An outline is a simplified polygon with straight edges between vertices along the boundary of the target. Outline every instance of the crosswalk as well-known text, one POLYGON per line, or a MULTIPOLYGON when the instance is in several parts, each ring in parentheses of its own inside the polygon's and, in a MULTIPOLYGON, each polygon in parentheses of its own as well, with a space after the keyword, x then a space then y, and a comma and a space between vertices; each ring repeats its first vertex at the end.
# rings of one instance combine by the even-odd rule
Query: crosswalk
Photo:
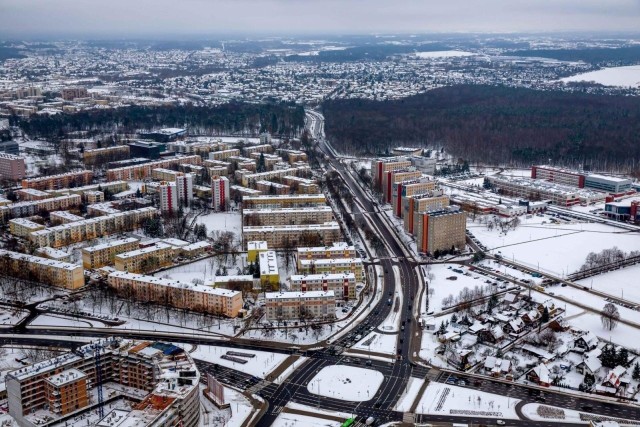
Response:
POLYGON ((283 408, 283 406, 274 406, 273 408, 272 406, 270 413, 274 415, 278 415, 282 412, 283 408))
POLYGON ((403 422, 406 423, 414 424, 415 422, 415 413, 405 412, 403 414, 403 422))
POLYGON ((255 384, 246 390, 249 394, 255 394, 257 393, 264 388, 270 385, 271 383, 265 380, 261 380, 261 381, 255 384))

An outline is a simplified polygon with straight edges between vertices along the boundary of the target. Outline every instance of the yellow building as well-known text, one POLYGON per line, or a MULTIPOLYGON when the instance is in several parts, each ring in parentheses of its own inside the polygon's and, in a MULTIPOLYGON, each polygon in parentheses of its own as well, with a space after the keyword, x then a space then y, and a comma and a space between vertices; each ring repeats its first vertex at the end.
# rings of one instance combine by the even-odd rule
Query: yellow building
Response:
POLYGON ((292 248, 302 245, 330 245, 341 239, 341 229, 337 222, 333 221, 320 224, 285 225, 271 226, 247 226, 243 227, 243 237, 244 241, 262 240, 267 242, 269 248, 292 248))
POLYGON ((321 224, 326 223, 334 220, 332 207, 328 206, 320 206, 312 208, 288 208, 266 209, 245 209, 242 211, 243 221, 243 225, 290 225, 321 224))
POLYGON ((413 234, 414 232, 415 218, 422 212, 437 210, 442 210, 450 205, 450 201, 449 196, 441 194, 441 191, 409 197, 403 197, 402 205, 403 213, 402 215, 403 219, 404 228, 408 233, 413 234))
POLYGON ((76 289, 84 286, 84 271, 82 266, 35 256, 3 250, 0 249, 0 269, 4 274, 14 277, 37 281, 46 284, 71 289, 76 289))
POLYGON ((29 233, 40 230, 45 229, 44 225, 34 222, 25 218, 17 218, 9 221, 10 229, 11 234, 17 237, 28 237, 29 233))
POLYGON ((139 246, 139 240, 131 237, 93 246, 82 248, 83 268, 90 269, 99 268, 108 265, 113 265, 115 261, 115 256, 119 254, 136 250, 139 246))
POLYGON ((298 207, 306 207, 323 206, 327 204, 326 198, 324 194, 299 194, 295 195, 256 195, 258 196, 245 195, 242 200, 242 204, 243 208, 255 209, 262 208, 275 208, 298 207))
POLYGON ((251 263, 255 262, 258 258, 259 253, 268 251, 268 246, 266 241, 248 241, 247 244, 247 261, 251 263))
POLYGON ((164 243, 156 243, 155 245, 115 255, 115 269, 119 271, 125 271, 131 273, 149 272, 160 268, 167 265, 171 264, 174 256, 174 247, 164 243))
POLYGON ((263 289, 270 289, 275 290, 279 289, 280 278, 278 268, 276 253, 275 251, 266 251, 258 253, 258 256, 260 272, 260 280, 263 289))
POLYGON ((354 246, 350 246, 345 242, 335 242, 332 246, 309 247, 301 247, 297 249, 297 256, 298 268, 300 268, 300 261, 303 260, 320 259, 343 258, 356 258, 357 254, 354 246))
POLYGON ((108 277, 108 285, 115 289, 120 295, 142 301, 150 301, 168 305, 180 309, 185 309, 236 318, 243 305, 242 293, 238 291, 201 285, 183 283, 166 279, 127 272, 113 272, 108 277))

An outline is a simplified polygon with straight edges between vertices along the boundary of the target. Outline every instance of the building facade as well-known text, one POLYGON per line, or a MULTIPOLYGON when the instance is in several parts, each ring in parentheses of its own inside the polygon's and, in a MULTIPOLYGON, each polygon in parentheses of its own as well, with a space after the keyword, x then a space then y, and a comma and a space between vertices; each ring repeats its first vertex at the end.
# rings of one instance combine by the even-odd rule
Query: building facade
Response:
POLYGON ((27 178, 22 180, 22 188, 32 188, 40 190, 56 190, 64 188, 82 186, 90 184, 93 178, 93 171, 83 170, 82 171, 70 172, 62 174, 36 177, 32 178, 27 178))
POLYGON ((341 232, 340 227, 337 222, 329 222, 321 224, 289 225, 269 226, 247 226, 243 227, 243 241, 250 241, 259 240, 266 241, 269 247, 273 249, 280 248, 294 248, 301 245, 330 245, 337 241, 341 240, 341 232))
POLYGON ((312 208, 291 208, 269 209, 245 209, 242 211, 243 221, 243 225, 291 225, 314 224, 323 224, 334 220, 332 207, 328 206, 321 206, 312 208))
POLYGON ((316 274, 326 274, 353 273, 357 281, 362 282, 365 280, 365 272, 362 259, 358 258, 334 258, 330 259, 306 259, 298 261, 298 273, 303 275, 316 274))
POLYGON ((230 186, 229 179, 225 176, 213 176, 211 180, 212 208, 216 211, 227 211, 230 206, 230 186))
POLYGON ((0 249, 0 267, 4 273, 12 277, 21 278, 40 282, 49 285, 71 289, 77 289, 84 286, 84 272, 82 266, 65 262, 61 262, 41 257, 3 250, 0 249))
POLYGON ((290 279, 290 290, 298 292, 317 291, 333 291, 336 299, 345 300, 356 298, 356 279, 354 273, 339 273, 337 274, 321 274, 299 275, 292 275, 290 279))
POLYGON ((26 173, 25 162, 24 158, 20 157, 16 155, 0 152, 0 179, 8 180, 13 181, 18 181, 23 179, 26 173))
POLYGON ((115 256, 119 254, 136 250, 139 246, 139 240, 135 238, 125 238, 83 248, 82 249, 82 253, 83 267, 86 269, 93 269, 102 267, 108 265, 113 265, 115 262, 115 256))
POLYGON ((466 242, 466 212, 451 209, 434 211, 418 213, 415 228, 416 241, 419 252, 432 254, 438 251, 448 251, 454 248, 459 250, 464 249, 466 242))
POLYGON ((266 316, 267 320, 274 321, 301 319, 331 319, 335 317, 335 296, 333 291, 311 291, 307 292, 267 292, 265 295, 265 302, 266 316))
POLYGON ((119 271, 123 271, 131 273, 136 273, 149 272, 160 268, 167 265, 171 264, 174 256, 174 246, 159 242, 151 246, 146 247, 127 252, 119 253, 114 256, 114 261, 115 269, 119 271))

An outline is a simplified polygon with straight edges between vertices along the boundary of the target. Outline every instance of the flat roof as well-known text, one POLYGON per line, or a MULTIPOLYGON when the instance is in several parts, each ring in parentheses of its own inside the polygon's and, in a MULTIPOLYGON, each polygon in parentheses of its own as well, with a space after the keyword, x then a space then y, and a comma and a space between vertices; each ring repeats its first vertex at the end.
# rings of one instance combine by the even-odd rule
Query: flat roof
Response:
POLYGON ((351 280, 351 279, 355 280, 355 274, 351 272, 347 273, 329 273, 319 274, 297 275, 293 275, 289 278, 292 282, 296 281, 309 280, 351 280))
POLYGON ((123 278, 140 282, 169 287, 187 289, 194 291, 228 297, 234 297, 241 294, 241 292, 220 288, 214 288, 210 286, 189 283, 185 283, 169 279, 166 279, 158 277, 120 271, 117 271, 109 274, 109 277, 119 278, 123 278))
POLYGON ((87 375, 75 368, 71 368, 60 373, 52 376, 45 380, 54 385, 59 387, 76 381, 86 377, 87 375))
POLYGON ((146 247, 127 252, 122 253, 115 256, 124 259, 125 259, 145 254, 151 253, 162 250, 168 249, 172 249, 173 246, 163 243, 159 242, 151 246, 146 247))
POLYGON ((96 245, 88 247, 82 248, 82 251, 93 252, 106 249, 131 243, 138 242, 138 239, 131 237, 128 238, 116 240, 96 245))
POLYGON ((268 292, 264 295, 267 300, 272 299, 279 299, 306 298, 304 299, 313 298, 335 298, 335 293, 331 290, 327 291, 318 291, 296 292, 268 292))

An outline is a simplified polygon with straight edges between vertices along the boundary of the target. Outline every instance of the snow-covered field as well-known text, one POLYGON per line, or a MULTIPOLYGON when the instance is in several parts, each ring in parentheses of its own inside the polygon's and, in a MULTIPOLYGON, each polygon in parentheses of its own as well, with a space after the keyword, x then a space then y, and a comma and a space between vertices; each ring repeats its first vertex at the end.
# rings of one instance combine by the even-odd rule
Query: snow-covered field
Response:
POLYGON ((585 279, 578 281, 577 283, 617 297, 622 297, 627 300, 640 304, 640 286, 637 285, 637 281, 640 276, 640 265, 634 265, 585 279))
POLYGON ((467 388, 438 383, 431 383, 427 388, 416 408, 416 413, 440 415, 463 416, 497 418, 519 419, 515 411, 515 407, 519 400, 505 396, 498 395, 467 388))
POLYGON ((26 310, 14 309, 16 310, 4 308, 0 308, 0 324, 5 325, 13 325, 19 322, 23 319, 28 316, 29 312, 26 310))
POLYGON ((264 352, 266 351, 240 350, 228 347, 212 346, 201 346, 199 345, 195 351, 190 354, 194 358, 217 364, 249 374, 257 377, 264 378, 275 369, 287 358, 287 354, 264 352), (220 357, 229 351, 233 351, 256 355, 252 358, 239 357, 248 362, 245 364, 237 363, 220 357))
POLYGON ((207 232, 210 233, 213 231, 229 231, 234 233, 238 236, 240 236, 242 229, 241 222, 242 220, 240 212, 213 212, 206 215, 199 216, 196 220, 196 224, 205 224, 207 228, 207 232))
POLYGON ((397 411, 405 412, 409 412, 414 402, 418 396, 420 389, 424 383, 425 379, 410 377, 406 388, 404 392, 396 404, 397 405, 393 408, 397 411))
MULTIPOLYGON (((216 270, 220 267, 215 257, 210 257, 191 263, 172 268, 156 273, 155 276, 168 278, 185 283, 191 283, 195 279, 202 280, 204 284, 210 284, 214 281, 216 270)), ((235 271, 230 271, 229 274, 235 274, 235 271)))
POLYGON ((633 66, 612 67, 580 74, 559 79, 564 82, 571 82, 584 81, 588 82, 592 81, 607 86, 622 86, 626 87, 631 86, 636 87, 640 87, 640 65, 631 65, 633 66))
POLYGON ((614 329, 610 331, 604 328, 602 324, 600 315, 591 313, 586 313, 574 318, 569 321, 571 325, 582 330, 590 331, 602 340, 609 341, 617 345, 623 346, 634 352, 640 352, 640 345, 638 342, 638 329, 633 328, 624 324, 619 324, 614 329))
POLYGON ((351 348, 362 350, 365 350, 380 353, 394 355, 396 354, 397 338, 397 334, 383 334, 375 332, 371 332, 351 348))
POLYGON ((370 400, 375 394, 384 380, 383 374, 376 370, 340 365, 327 366, 320 370, 308 384, 307 388, 310 393, 322 396, 349 401, 360 402, 370 400))
POLYGON ((420 52, 416 52, 415 55, 420 58, 445 58, 458 57, 473 56, 477 54, 471 52, 452 50, 446 51, 438 51, 420 52))
POLYGON ((561 224, 550 224, 548 217, 533 216, 532 218, 521 217, 522 224, 504 234, 497 228, 491 230, 484 224, 469 222, 468 229, 486 246, 496 254, 499 250, 503 257, 517 261, 535 268, 539 265, 540 270, 560 276, 574 272, 579 269, 590 252, 599 252, 616 246, 625 252, 637 249, 640 245, 640 241, 637 235, 603 224, 581 222, 561 224), (544 220, 548 224, 541 224, 544 220))
POLYGON ((336 421, 328 420, 323 418, 319 418, 296 414, 281 412, 272 425, 272 427, 339 427, 343 423, 336 421))

